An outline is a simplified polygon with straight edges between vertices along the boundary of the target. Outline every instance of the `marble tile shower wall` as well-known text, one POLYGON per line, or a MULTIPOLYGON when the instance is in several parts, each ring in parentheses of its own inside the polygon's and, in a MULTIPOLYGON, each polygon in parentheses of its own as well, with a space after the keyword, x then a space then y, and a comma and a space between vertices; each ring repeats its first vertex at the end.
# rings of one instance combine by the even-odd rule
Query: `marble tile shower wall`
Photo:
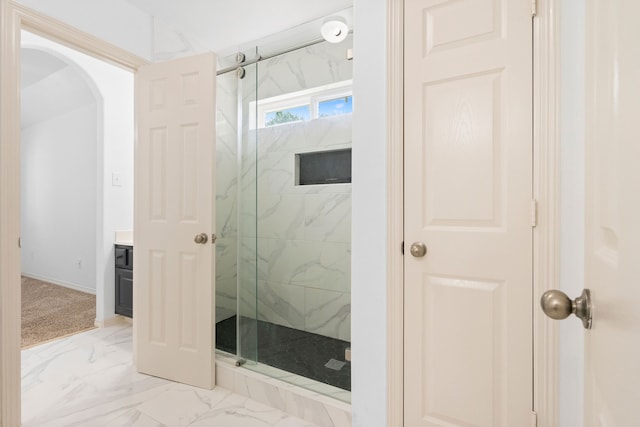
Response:
POLYGON ((313 88, 352 79, 352 62, 347 59, 347 49, 354 45, 351 34, 346 40, 339 44, 323 43, 318 44, 269 59, 258 63, 258 99, 263 99, 313 88))
MULTIPOLYGON (((243 235, 248 253, 257 249, 257 299, 249 287, 242 295, 248 301, 243 305, 250 314, 257 303, 258 319, 343 340, 350 340, 350 286, 351 184, 338 184, 301 186, 295 185, 296 153, 351 147, 351 115, 343 115, 258 130, 257 181, 257 228, 254 236, 243 235)), ((250 271, 246 280, 250 281, 254 272, 250 271)))

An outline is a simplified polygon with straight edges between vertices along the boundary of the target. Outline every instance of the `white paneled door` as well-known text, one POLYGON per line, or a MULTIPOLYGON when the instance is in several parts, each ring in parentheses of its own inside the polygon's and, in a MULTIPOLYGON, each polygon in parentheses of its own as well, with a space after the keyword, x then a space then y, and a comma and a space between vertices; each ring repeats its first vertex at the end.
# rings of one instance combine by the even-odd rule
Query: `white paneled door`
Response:
POLYGON ((586 1, 587 9, 587 32, 586 179, 585 287, 590 289, 593 305, 593 322, 591 330, 586 331, 585 348, 585 426, 590 427, 615 427, 640 426, 640 223, 640 43, 640 26, 638 22, 640 3, 635 0, 586 1))
POLYGON ((532 406, 532 217, 532 49, 531 2, 521 0, 405 0, 405 337, 404 341, 405 425, 409 427, 446 426, 508 427, 530 425, 532 406))
POLYGON ((215 106, 215 59, 213 54, 204 54, 172 61, 144 66, 136 74, 136 112, 137 138, 135 152, 134 319, 137 365, 140 372, 206 388, 214 387, 214 278, 212 234, 214 229, 215 106))

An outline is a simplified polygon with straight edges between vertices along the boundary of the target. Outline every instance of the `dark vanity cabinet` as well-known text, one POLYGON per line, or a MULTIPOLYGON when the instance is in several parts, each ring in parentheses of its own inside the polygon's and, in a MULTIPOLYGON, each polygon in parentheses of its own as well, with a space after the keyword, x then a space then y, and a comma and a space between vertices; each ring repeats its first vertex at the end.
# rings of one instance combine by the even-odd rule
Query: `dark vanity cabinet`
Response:
POLYGON ((115 245, 115 313, 132 318, 133 306, 133 246, 115 245))

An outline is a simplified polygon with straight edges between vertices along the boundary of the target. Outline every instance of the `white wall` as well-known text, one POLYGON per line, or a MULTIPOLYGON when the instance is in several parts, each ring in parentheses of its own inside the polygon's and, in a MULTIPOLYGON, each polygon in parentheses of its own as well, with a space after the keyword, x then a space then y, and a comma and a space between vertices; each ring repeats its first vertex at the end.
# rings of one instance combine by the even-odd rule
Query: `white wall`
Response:
MULTIPOLYGON (((21 138, 21 220, 22 274, 90 292, 95 294, 96 256, 96 178, 95 167, 97 147, 97 106, 95 102, 22 129, 21 138)), ((36 87, 43 90, 55 82, 49 81, 36 87)), ((80 80, 76 84, 85 84, 80 80)))
POLYGON ((114 283, 114 264, 113 245, 116 230, 133 229, 133 146, 134 142, 133 101, 133 74, 86 55, 27 32, 22 33, 23 46, 42 49, 57 55, 61 55, 83 72, 94 84, 102 99, 102 108, 97 111, 101 120, 98 125, 98 141, 97 162, 94 168, 97 174, 95 191, 98 196, 97 211, 97 224, 99 231, 97 238, 96 278, 95 278, 97 298, 96 318, 99 322, 114 315, 115 294, 114 283), (119 173, 121 177, 121 186, 112 186, 112 173, 119 173))
POLYGON ((352 404, 354 427, 381 427, 386 425, 386 322, 387 287, 386 278, 386 185, 386 157, 387 113, 386 90, 387 77, 386 68, 386 35, 387 5, 385 0, 354 0, 354 112, 353 116, 352 253, 352 404))
MULTIPOLYGON (((585 161, 584 144, 585 112, 584 108, 585 92, 585 0, 564 0, 560 2, 561 42, 560 172, 560 288, 572 298, 579 296, 584 286, 584 188, 585 161)), ((584 397, 582 392, 584 381, 584 330, 580 321, 572 315, 569 319, 559 322, 559 400, 558 427, 574 427, 583 425, 583 415, 584 397)))

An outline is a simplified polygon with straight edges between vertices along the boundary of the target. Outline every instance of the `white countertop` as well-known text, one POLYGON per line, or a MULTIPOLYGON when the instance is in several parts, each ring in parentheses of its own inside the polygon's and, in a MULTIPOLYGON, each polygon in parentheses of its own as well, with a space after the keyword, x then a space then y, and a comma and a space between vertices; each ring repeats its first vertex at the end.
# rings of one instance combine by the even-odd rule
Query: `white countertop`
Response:
POLYGON ((120 231, 116 231, 115 234, 115 244, 122 245, 133 246, 133 230, 122 230, 120 231))

